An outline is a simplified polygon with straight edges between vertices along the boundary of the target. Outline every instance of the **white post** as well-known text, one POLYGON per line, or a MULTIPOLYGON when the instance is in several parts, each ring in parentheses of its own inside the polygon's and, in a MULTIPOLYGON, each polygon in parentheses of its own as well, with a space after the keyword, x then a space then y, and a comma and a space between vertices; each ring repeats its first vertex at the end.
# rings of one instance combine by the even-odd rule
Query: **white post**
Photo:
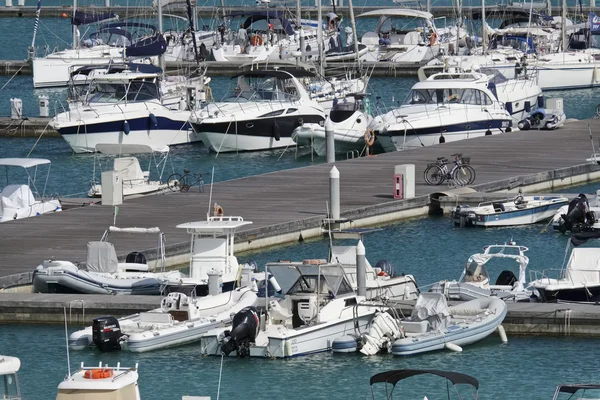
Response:
POLYGON ((326 148, 326 163, 335 163, 335 139, 333 125, 329 119, 325 124, 326 148))
POLYGON ((351 23, 353 31, 352 35, 353 35, 354 50, 355 52, 356 58, 360 69, 360 60, 358 46, 358 41, 356 25, 354 13, 352 0, 348 0, 348 4, 349 8, 351 23))
MULTIPOLYGON (((547 11, 547 15, 549 16, 553 15, 551 14, 552 10, 552 5, 551 0, 547 0, 547 4, 546 6, 547 10, 545 11, 547 11)), ((594 1, 596 0, 592 0, 590 1, 594 1)))
POLYGON ((565 24, 566 18, 566 8, 567 8, 566 4, 566 0, 562 0, 562 17, 561 30, 562 36, 561 41, 562 39, 562 50, 563 52, 567 51, 566 34, 566 28, 565 24))
POLYGON ((366 297, 366 256, 365 247, 360 239, 356 248, 356 256, 357 278, 357 292, 358 296, 366 297))
POLYGON ((485 0, 482 0, 482 46, 483 54, 486 54, 487 44, 487 34, 486 23, 485 4, 485 0))
POLYGON ((106 8, 110 8, 110 4, 111 6, 110 0, 105 0, 105 6, 106 8))
POLYGON ((324 65, 325 61, 323 55, 323 30, 322 15, 322 11, 321 0, 317 0, 317 4, 318 14, 317 18, 318 22, 317 37, 318 44, 319 66, 319 72, 321 76, 324 76, 324 65))
MULTIPOLYGON (((160 34, 164 33, 163 23, 162 6, 162 2, 161 0, 157 0, 158 26, 158 30, 160 34)), ((164 56, 164 53, 159 56, 159 66, 162 70, 163 77, 166 72, 166 68, 164 56)))
POLYGON ((330 214, 329 218, 335 220, 340 220, 340 174, 338 169, 334 165, 330 172, 329 176, 330 186, 330 214))
MULTIPOLYGON (((72 28, 73 40, 73 48, 76 48, 78 45, 78 26, 73 24, 72 28)), ((77 0, 73 0, 73 17, 75 16, 77 9, 77 0)))

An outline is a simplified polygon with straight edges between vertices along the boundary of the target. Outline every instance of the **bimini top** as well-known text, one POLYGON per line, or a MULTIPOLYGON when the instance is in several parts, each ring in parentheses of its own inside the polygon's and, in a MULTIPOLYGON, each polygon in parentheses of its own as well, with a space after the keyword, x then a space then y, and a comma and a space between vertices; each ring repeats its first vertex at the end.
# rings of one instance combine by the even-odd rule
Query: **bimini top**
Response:
POLYGON ((93 78, 95 82, 111 83, 128 82, 132 80, 139 79, 155 79, 160 75, 157 73, 146 73, 127 71, 120 72, 111 74, 100 75, 93 78))
POLYGON ((227 233, 231 233, 241 226, 252 224, 252 221, 244 221, 242 217, 233 216, 221 217, 209 217, 209 219, 204 221, 190 222, 177 225, 177 228, 187 229, 189 234, 208 234, 227 233))
MULTIPOLYGON (((569 393, 573 394, 580 390, 600 389, 600 384, 567 384, 563 385, 559 385, 556 390, 556 394, 562 393, 569 393)), ((556 399, 556 395, 555 396, 554 398, 556 399)))
POLYGON ((136 154, 143 153, 169 153, 169 147, 167 146, 161 147, 143 144, 97 144, 95 148, 97 152, 108 155, 136 154))
POLYGON ((383 9, 379 10, 375 10, 364 13, 357 16, 356 18, 369 17, 378 17, 382 16, 389 17, 403 17, 401 16, 409 17, 413 17, 426 19, 430 20, 433 19, 433 15, 428 12, 418 10, 406 9, 383 9))
POLYGON ((20 367, 20 362, 19 358, 8 356, 4 356, 0 355, 0 375, 13 374, 19 371, 20 367))
POLYGON ((256 77, 274 77, 278 79, 289 79, 293 77, 299 78, 306 77, 313 77, 316 75, 312 72, 301 68, 294 68, 296 69, 274 70, 246 71, 233 75, 231 79, 237 78, 241 76, 256 77))
POLYGON ((477 380, 471 376, 459 373, 437 370, 417 370, 408 369, 404 370, 397 370, 389 371, 377 374, 371 377, 370 381, 370 385, 377 383, 385 383, 395 385, 401 380, 414 376, 426 374, 433 374, 445 378, 454 384, 465 384, 473 386, 477 389, 479 388, 479 384, 477 380))
POLYGON ((52 162, 48 159, 32 158, 0 158, 0 166, 16 166, 25 168, 29 168, 44 164, 49 164, 52 162))

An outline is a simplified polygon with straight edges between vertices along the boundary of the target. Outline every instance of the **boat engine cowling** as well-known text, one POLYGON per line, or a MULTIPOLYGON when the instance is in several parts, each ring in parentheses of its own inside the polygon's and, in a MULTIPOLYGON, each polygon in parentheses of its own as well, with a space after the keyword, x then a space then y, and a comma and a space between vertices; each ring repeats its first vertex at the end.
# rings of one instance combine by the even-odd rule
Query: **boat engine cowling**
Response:
POLYGON ((560 227, 560 229, 563 233, 569 230, 573 231, 574 228, 579 231, 583 229, 588 219, 595 219, 595 215, 589 215, 589 204, 587 198, 583 193, 578 196, 569 202, 567 214, 562 214, 561 216, 564 222, 560 227))
POLYGON ((94 343, 99 350, 103 352, 119 351, 121 348, 120 342, 123 335, 121 331, 119 322, 116 317, 108 316, 106 317, 100 317, 93 320, 92 327, 92 338, 94 343))
POLYGON ((254 342, 259 330, 259 318, 257 310, 255 307, 250 306, 244 308, 233 317, 232 324, 232 329, 230 332, 226 331, 224 341, 221 346, 221 350, 225 355, 229 355, 232 351, 237 350, 238 357, 248 357, 250 343, 254 342))

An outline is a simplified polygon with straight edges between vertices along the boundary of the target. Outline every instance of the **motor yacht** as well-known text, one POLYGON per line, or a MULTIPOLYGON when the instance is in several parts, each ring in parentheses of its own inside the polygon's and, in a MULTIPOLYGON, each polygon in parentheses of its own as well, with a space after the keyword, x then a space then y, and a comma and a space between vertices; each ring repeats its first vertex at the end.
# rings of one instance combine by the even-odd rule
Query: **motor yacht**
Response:
POLYGON ((376 139, 386 152, 416 148, 506 132, 512 125, 512 117, 491 89, 490 78, 482 73, 458 73, 438 73, 432 75, 424 81, 415 84, 402 104, 382 115, 375 117, 374 130, 376 139))
POLYGON ((267 150, 293 146, 292 133, 295 128, 306 123, 323 123, 325 119, 325 111, 318 101, 312 100, 299 78, 315 76, 310 72, 300 68, 295 71, 287 70, 264 70, 243 72, 232 77, 236 80, 235 89, 224 97, 222 101, 213 103, 193 112, 190 119, 193 129, 209 149, 215 152, 225 152, 267 150))
POLYGON ((111 367, 100 362, 98 366, 94 367, 85 366, 82 361, 80 368, 73 373, 69 372, 68 376, 58 385, 58 393, 56 397, 57 400, 71 400, 95 398, 100 399, 121 399, 140 400, 140 396, 138 380, 138 364, 130 368, 122 367, 118 362, 116 366, 111 367))

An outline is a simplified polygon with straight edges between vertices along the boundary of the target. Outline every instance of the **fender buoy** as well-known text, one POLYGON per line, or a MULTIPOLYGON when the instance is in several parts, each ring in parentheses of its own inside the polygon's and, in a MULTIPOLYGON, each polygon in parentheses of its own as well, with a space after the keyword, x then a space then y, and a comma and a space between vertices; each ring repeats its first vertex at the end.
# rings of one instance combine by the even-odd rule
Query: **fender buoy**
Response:
POLYGON ((222 207, 216 203, 215 202, 214 209, 214 216, 222 217, 224 215, 224 211, 222 207))
POLYGON ((250 40, 250 43, 254 46, 260 46, 263 44, 263 40, 261 36, 257 35, 253 35, 250 40))
POLYGON ((113 371, 109 369, 93 369, 91 370, 87 370, 84 375, 84 378, 89 379, 105 379, 113 377, 113 371))
POLYGON ((367 129, 365 132, 364 136, 365 142, 368 147, 371 147, 374 143, 375 138, 375 134, 373 130, 371 129, 367 129))
POLYGON ((430 37, 429 40, 430 47, 431 46, 435 44, 437 40, 437 36, 436 32, 433 32, 430 37))
POLYGON ((388 273, 382 270, 382 272, 381 270, 378 274, 378 276, 384 276, 382 277, 389 276, 388 273))

